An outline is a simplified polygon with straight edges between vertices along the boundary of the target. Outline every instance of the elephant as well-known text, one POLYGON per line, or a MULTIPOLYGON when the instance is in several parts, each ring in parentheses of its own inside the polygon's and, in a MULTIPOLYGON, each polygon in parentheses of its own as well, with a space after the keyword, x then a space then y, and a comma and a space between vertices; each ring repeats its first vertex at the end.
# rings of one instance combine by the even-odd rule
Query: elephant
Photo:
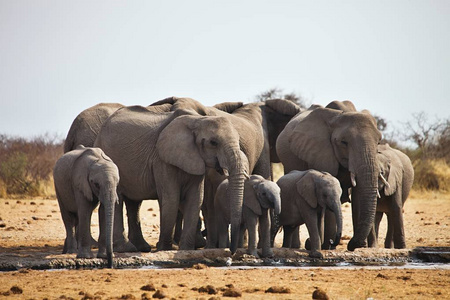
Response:
MULTIPOLYGON (((244 230, 247 229, 249 238, 248 243, 248 254, 259 257, 257 253, 257 229, 259 228, 260 239, 263 257, 272 257, 273 253, 270 243, 270 232, 271 226, 269 213, 269 209, 274 209, 275 214, 280 214, 281 208, 280 189, 277 184, 258 175, 251 175, 249 179, 245 181, 242 213, 241 234, 241 240, 242 242, 244 230)), ((226 178, 219 186, 216 192, 215 199, 215 214, 217 222, 217 227, 219 248, 223 248, 227 247, 229 238, 228 229, 230 222, 230 206, 227 197, 227 192, 229 183, 226 178)))
POLYGON ((228 119, 218 116, 203 116, 192 110, 181 109, 167 113, 156 113, 142 106, 132 106, 119 109, 106 120, 97 136, 95 146, 100 148, 115 161, 119 169, 121 178, 119 185, 120 198, 124 200, 127 207, 129 230, 129 242, 124 235, 121 206, 117 206, 114 234, 114 243, 119 245, 119 249, 126 251, 135 247, 141 251, 147 251, 150 247, 143 237, 139 217, 139 209, 143 199, 158 199, 161 214, 160 219, 160 233, 157 250, 172 250, 173 234, 178 208, 184 213, 184 228, 181 236, 179 249, 194 249, 196 228, 203 197, 204 177, 209 168, 228 176, 230 183, 230 191, 229 195, 232 214, 232 234, 230 250, 234 253, 237 249, 244 188, 244 180, 248 174, 248 163, 239 145, 239 135, 228 119))
POLYGON ((379 197, 376 210, 375 223, 375 227, 369 236, 369 244, 375 246, 378 239, 379 226, 384 212, 387 216, 388 220, 388 227, 384 244, 386 248, 394 248, 401 249, 406 248, 405 236, 403 222, 403 207, 406 200, 412 187, 414 179, 414 170, 411 161, 407 155, 400 151, 389 146, 389 144, 378 145, 378 163, 380 167, 380 173, 378 185, 379 189, 379 197))
POLYGON ((315 170, 298 171, 294 170, 283 176, 276 182, 281 190, 281 213, 279 217, 279 226, 283 226, 284 236, 283 243, 283 247, 289 248, 293 247, 292 240, 295 230, 299 225, 306 224, 310 237, 310 256, 314 258, 321 258, 323 257, 320 251, 324 235, 324 224, 325 212, 328 208, 335 216, 337 227, 337 231, 332 243, 335 246, 339 244, 342 233, 342 215, 340 198, 342 193, 339 181, 329 173, 315 170))
POLYGON ((77 258, 92 258, 91 245, 91 234, 90 229, 92 212, 100 201, 99 219, 100 233, 98 257, 107 258, 109 267, 113 267, 113 229, 114 207, 118 201, 117 188, 119 181, 119 170, 113 162, 101 149, 81 146, 64 154, 56 163, 53 171, 55 190, 66 232, 66 238, 64 244, 63 253, 77 253, 77 258))
MULTIPOLYGON (((170 109, 173 111, 180 109, 192 109, 203 115, 224 117, 228 119, 238 133, 240 146, 248 161, 250 174, 257 174, 262 176, 267 179, 271 177, 271 162, 280 162, 275 147, 277 137, 291 119, 301 111, 299 106, 290 101, 281 99, 274 99, 263 102, 244 104, 241 102, 228 102, 216 104, 214 107, 206 107, 197 101, 189 98, 184 98, 170 97, 157 102, 151 105, 163 105, 170 104, 174 106, 170 109)), ((213 170, 210 170, 206 176, 205 185, 205 198, 202 209, 207 230, 207 248, 215 248, 218 246, 214 204, 214 198, 218 186, 226 178, 213 170)))
MULTIPOLYGON (((341 202, 348 201, 348 190, 352 187, 352 214, 354 235, 346 247, 350 250, 367 246, 367 238, 374 222, 376 209, 379 167, 376 162, 377 158, 377 147, 381 139, 381 133, 377 128, 375 118, 366 112, 357 112, 350 109, 344 111, 315 105, 295 116, 286 126, 277 139, 276 146, 277 153, 287 173, 293 170, 303 170, 314 169, 328 172, 339 180, 342 190, 341 202)), ((326 238, 322 247, 329 248, 328 238, 326 238)), ((327 232, 326 237, 330 236, 327 232)))

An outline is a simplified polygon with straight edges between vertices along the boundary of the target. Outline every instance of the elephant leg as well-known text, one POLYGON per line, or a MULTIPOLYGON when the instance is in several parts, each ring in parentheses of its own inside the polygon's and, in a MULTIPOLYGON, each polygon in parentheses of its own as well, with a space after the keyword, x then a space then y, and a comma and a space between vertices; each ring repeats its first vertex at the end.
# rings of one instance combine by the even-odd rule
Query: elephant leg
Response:
MULTIPOLYGON (((183 225, 182 235, 181 236, 179 250, 191 250, 195 249, 197 231, 200 232, 198 225, 200 210, 202 204, 203 198, 203 176, 196 176, 192 180, 189 186, 184 194, 184 200, 181 204, 181 208, 184 216, 183 225)), ((174 220, 172 224, 167 223, 166 234, 167 234, 172 230, 173 232, 174 220), (172 226, 172 229, 169 227, 172 226)), ((168 212, 169 218, 173 216, 170 212, 168 212)), ((169 206, 169 210, 173 210, 169 206)))
POLYGON ((198 218, 197 227, 195 241, 195 249, 203 248, 206 246, 206 242, 205 238, 204 238, 201 230, 202 224, 202 220, 200 217, 198 218))
POLYGON ((290 248, 294 248, 296 249, 300 248, 300 227, 298 226, 296 226, 293 233, 291 240, 291 244, 290 248))
POLYGON ((214 200, 215 192, 217 188, 207 176, 205 180, 205 191, 203 207, 203 212, 205 219, 205 223, 207 231, 206 248, 217 248, 218 244, 218 238, 216 221, 214 200))
POLYGON ((243 207, 243 214, 244 220, 248 233, 248 254, 258 257, 256 246, 257 240, 257 228, 258 224, 257 220, 257 216, 255 215, 245 207, 243 207))
POLYGON ((125 235, 124 223, 123 218, 123 196, 119 193, 119 203, 116 203, 114 209, 113 244, 114 251, 119 253, 126 252, 138 252, 137 248, 131 243, 125 235))
POLYGON ((63 254, 68 253, 77 253, 77 240, 76 236, 77 216, 76 214, 69 212, 64 209, 61 209, 61 214, 64 224, 66 232, 66 236, 63 249, 63 254))
POLYGON ((260 216, 259 221, 259 227, 260 239, 262 251, 262 256, 265 257, 273 257, 273 252, 271 248, 271 242, 270 238, 271 232, 271 224, 269 215, 269 211, 265 211, 267 212, 263 212, 262 216, 260 216))
MULTIPOLYGON (((391 210, 393 229, 394 230, 393 235, 394 247, 397 249, 402 249, 406 248, 405 234, 404 230, 403 215, 402 209, 403 210, 401 199, 398 199, 398 201, 394 201, 395 205, 394 204, 391 210), (399 203, 401 204, 396 204, 399 203)), ((397 194, 402 194, 398 192, 397 190, 397 194)))
POLYGON ((291 247, 292 243, 292 238, 295 231, 296 226, 286 225, 284 226, 283 227, 283 234, 284 232, 283 238, 283 242, 282 247, 285 248, 293 248, 291 247))
POLYGON ((228 228, 229 223, 225 218, 223 215, 220 215, 216 214, 217 227, 218 245, 219 248, 225 248, 229 247, 229 237, 228 228))
POLYGON ((179 209, 177 216, 175 228, 174 237, 174 244, 179 245, 180 240, 181 236, 183 219, 183 216, 180 210, 179 209))
POLYGON ((89 201, 89 202, 85 199, 81 199, 76 203, 79 203, 78 208, 78 231, 79 229, 78 236, 78 247, 77 258, 92 258, 94 257, 91 250, 91 229, 90 231, 91 225, 91 219, 92 213, 97 203, 94 200, 93 202, 89 201))
POLYGON ((248 234, 247 229, 245 225, 245 223, 242 223, 240 227, 239 238, 238 244, 238 248, 244 248, 244 244, 247 244, 248 246, 248 234))
POLYGON ((368 247, 372 248, 376 248, 378 243, 378 236, 379 224, 381 221, 383 214, 382 212, 376 212, 374 224, 368 236, 368 247))
POLYGON ((389 213, 386 213, 387 217, 387 230, 385 240, 385 248, 394 248, 394 223, 393 216, 391 212, 387 212, 389 213))
POLYGON ((124 201, 126 205, 127 210, 128 224, 128 238, 131 243, 136 247, 138 251, 145 252, 151 252, 151 247, 145 240, 143 236, 140 219, 140 208, 143 201, 137 201, 131 200, 125 197, 124 196, 124 201))
POLYGON ((318 221, 316 215, 314 211, 314 215, 307 220, 305 220, 306 225, 309 233, 311 246, 310 254, 309 256, 313 258, 322 258, 323 256, 321 252, 319 251, 321 248, 320 234, 318 226, 318 221))

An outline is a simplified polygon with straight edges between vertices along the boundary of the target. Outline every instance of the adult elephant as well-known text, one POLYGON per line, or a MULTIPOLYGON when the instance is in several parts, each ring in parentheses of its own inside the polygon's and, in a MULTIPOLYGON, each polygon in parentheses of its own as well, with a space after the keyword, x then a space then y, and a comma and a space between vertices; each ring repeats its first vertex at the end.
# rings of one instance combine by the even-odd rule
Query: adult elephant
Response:
POLYGON ((375 120, 370 114, 362 112, 345 111, 317 106, 313 106, 292 119, 279 136, 276 145, 276 150, 287 173, 293 170, 301 170, 314 169, 328 172, 339 179, 344 194, 352 186, 352 212, 354 231, 354 235, 347 245, 349 250, 366 246, 368 235, 373 226, 377 201, 377 192, 379 168, 376 163, 377 151, 377 146, 381 138, 381 134, 377 129, 375 120))
MULTIPOLYGON (((171 110, 186 109, 192 109, 203 115, 224 117, 229 120, 239 135, 239 142, 241 150, 245 155, 249 164, 249 173, 260 175, 266 179, 271 177, 271 162, 280 162, 275 147, 277 138, 280 133, 292 118, 300 112, 300 107, 291 101, 280 99, 269 100, 262 102, 244 104, 241 102, 228 102, 217 104, 213 107, 206 107, 197 101, 187 98, 181 98, 171 97, 152 104, 153 105, 164 105, 168 104, 172 105, 171 110)), ((214 206, 214 196, 219 185, 226 177, 212 170, 210 170, 206 176, 205 185, 205 199, 202 210, 205 216, 205 220, 207 231, 207 248, 214 248, 218 246, 215 211, 214 206)))
MULTIPOLYGON (((83 145, 86 147, 93 147, 96 138, 104 122, 116 111, 125 106, 119 103, 99 103, 82 111, 77 116, 72 123, 65 140, 64 147, 64 153, 66 153, 77 148, 78 145, 83 145)), ((149 109, 156 112, 167 112, 171 109, 169 105, 160 105, 158 106, 153 106, 149 109)))
MULTIPOLYGON (((204 175, 209 167, 229 175, 232 217, 232 230, 231 251, 236 252, 242 208, 244 180, 249 167, 239 145, 239 135, 228 120, 222 117, 202 116, 193 111, 181 110, 170 113, 155 113, 144 107, 133 106, 119 109, 105 121, 95 141, 95 146, 100 148, 115 162, 119 169, 121 180, 118 187, 121 197, 127 205, 130 242, 139 249, 149 247, 143 238, 139 218, 139 209, 143 199, 158 199, 161 213, 159 242, 157 246, 158 250, 172 249, 173 231, 179 208, 185 216, 183 231, 180 242, 180 249, 194 249, 197 222, 203 198, 203 189, 204 175)), ((124 235, 123 222, 115 222, 114 239, 115 245, 119 244, 118 248, 127 248, 129 245, 124 235)), ((121 206, 116 211, 121 216, 121 206)))

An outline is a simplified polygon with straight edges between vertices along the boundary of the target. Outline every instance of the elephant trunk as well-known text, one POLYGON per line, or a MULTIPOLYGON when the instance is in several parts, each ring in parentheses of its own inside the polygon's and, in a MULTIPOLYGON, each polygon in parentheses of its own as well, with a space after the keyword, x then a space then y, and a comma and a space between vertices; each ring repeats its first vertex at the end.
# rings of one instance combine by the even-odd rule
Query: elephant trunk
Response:
POLYGON ((274 197, 273 195, 273 201, 272 199, 273 204, 274 212, 275 215, 279 215, 281 212, 281 199, 279 195, 275 195, 274 197))
POLYGON ((242 212, 244 188, 244 182, 247 176, 248 178, 248 168, 245 164, 245 156, 239 149, 235 150, 231 148, 226 151, 230 168, 229 184, 227 192, 227 195, 230 202, 231 224, 231 237, 230 250, 233 255, 236 252, 238 245, 240 234, 240 229, 242 212))
POLYGON ((334 203, 333 208, 332 206, 333 213, 334 211, 336 221, 337 229, 335 237, 331 245, 335 247, 339 245, 342 234, 343 221, 342 217, 342 213, 340 205, 342 204, 340 202, 338 198, 338 201, 334 203))
POLYGON ((110 188, 109 191, 105 192, 101 200, 102 205, 106 208, 104 209, 105 215, 105 243, 107 259, 107 268, 113 268, 113 228, 114 216, 115 204, 118 200, 118 197, 115 191, 115 188, 110 188))
POLYGON ((348 242, 348 250, 353 251, 355 248, 366 247, 366 240, 373 225, 375 217, 377 200, 377 191, 378 173, 376 169, 375 159, 372 159, 356 171, 356 185, 352 190, 352 204, 357 206, 353 212, 358 215, 352 219, 357 223, 353 225, 355 229, 353 238, 348 242))

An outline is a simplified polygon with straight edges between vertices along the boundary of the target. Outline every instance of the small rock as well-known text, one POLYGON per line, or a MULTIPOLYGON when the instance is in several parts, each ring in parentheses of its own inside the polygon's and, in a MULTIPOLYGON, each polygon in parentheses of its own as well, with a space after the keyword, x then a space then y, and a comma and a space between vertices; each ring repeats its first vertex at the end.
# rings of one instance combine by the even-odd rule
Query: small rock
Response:
POLYGON ((166 284, 162 284, 162 288, 167 288, 168 286, 166 284))
POLYGON ((287 294, 291 293, 291 290, 288 288, 284 287, 272 286, 273 287, 269 287, 265 292, 266 293, 282 293, 287 294))
POLYGON ((195 269, 199 270, 201 269, 205 269, 209 267, 204 264, 200 263, 197 264, 193 265, 192 268, 195 269))
POLYGON ((10 289, 10 291, 14 294, 22 294, 23 292, 22 288, 21 288, 17 286, 12 286, 10 289))
POLYGON ((149 208, 148 211, 153 211, 153 208, 149 208))
POLYGON ((166 297, 166 296, 161 290, 157 290, 153 295, 152 298, 162 299, 166 297))
POLYGON ((241 291, 238 290, 234 288, 229 288, 223 292, 223 296, 226 297, 241 297, 242 295, 241 291))
POLYGON ((36 205, 36 203, 34 202, 30 202, 30 205, 36 205))
POLYGON ((150 291, 156 291, 156 289, 153 284, 149 284, 145 285, 140 288, 141 290, 150 291))
POLYGON ((5 228, 6 226, 6 224, 4 223, 0 223, 0 228, 5 228))
POLYGON ((330 299, 328 295, 327 295, 325 291, 320 288, 316 288, 312 295, 312 299, 328 300, 330 299))
POLYGON ((180 287, 186 287, 186 284, 181 283, 177 285, 180 287))
POLYGON ((375 277, 379 278, 388 279, 389 277, 380 273, 375 277))
POLYGON ((91 294, 87 292, 83 294, 85 295, 80 299, 85 300, 92 300, 94 299, 94 295, 91 294))
POLYGON ((17 204, 21 204, 22 202, 19 200, 16 201, 17 204))
POLYGON ((212 294, 217 294, 217 290, 214 286, 210 285, 208 285, 206 286, 200 287, 198 290, 198 292, 212 294))
POLYGON ((151 296, 147 293, 143 293, 141 296, 141 300, 148 300, 152 299, 151 296))
POLYGON ((130 294, 125 294, 123 295, 122 295, 120 299, 136 299, 136 297, 134 295, 130 294))

